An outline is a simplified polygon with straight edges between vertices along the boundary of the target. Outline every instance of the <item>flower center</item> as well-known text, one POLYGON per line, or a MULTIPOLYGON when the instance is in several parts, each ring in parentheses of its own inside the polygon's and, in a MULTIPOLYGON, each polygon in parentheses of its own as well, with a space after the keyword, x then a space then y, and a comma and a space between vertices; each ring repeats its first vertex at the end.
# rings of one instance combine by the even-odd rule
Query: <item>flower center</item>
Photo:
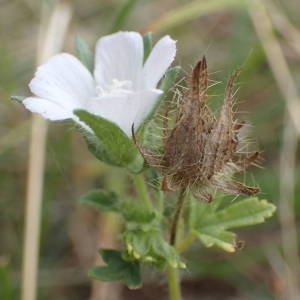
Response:
POLYGON ((98 95, 108 94, 113 95, 125 93, 128 93, 132 91, 132 87, 133 85, 131 81, 127 80, 119 80, 114 78, 110 84, 106 84, 105 86, 97 86, 97 91, 98 95))

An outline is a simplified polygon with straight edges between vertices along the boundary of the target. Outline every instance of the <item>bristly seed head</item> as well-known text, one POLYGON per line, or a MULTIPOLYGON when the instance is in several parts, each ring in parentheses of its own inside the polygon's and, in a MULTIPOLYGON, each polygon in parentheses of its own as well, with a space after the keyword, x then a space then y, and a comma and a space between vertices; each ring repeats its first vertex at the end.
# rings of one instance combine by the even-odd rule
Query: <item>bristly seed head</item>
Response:
POLYGON ((190 190, 195 197, 207 202, 212 201, 212 192, 216 189, 227 194, 238 195, 240 194, 251 195, 258 193, 259 189, 255 187, 249 187, 232 179, 231 176, 236 173, 242 171, 252 164, 258 158, 258 152, 254 152, 241 160, 237 160, 237 149, 240 143, 239 136, 239 132, 243 125, 237 121, 234 117, 232 109, 233 103, 233 88, 234 82, 239 74, 239 70, 233 73, 228 82, 225 92, 224 101, 218 119, 211 113, 207 105, 208 77, 207 66, 205 57, 197 63, 192 72, 192 77, 182 103, 178 110, 175 124, 173 128, 165 130, 163 153, 160 155, 148 151, 142 145, 138 145, 142 154, 147 162, 153 167, 161 171, 164 176, 162 186, 162 190, 190 190))

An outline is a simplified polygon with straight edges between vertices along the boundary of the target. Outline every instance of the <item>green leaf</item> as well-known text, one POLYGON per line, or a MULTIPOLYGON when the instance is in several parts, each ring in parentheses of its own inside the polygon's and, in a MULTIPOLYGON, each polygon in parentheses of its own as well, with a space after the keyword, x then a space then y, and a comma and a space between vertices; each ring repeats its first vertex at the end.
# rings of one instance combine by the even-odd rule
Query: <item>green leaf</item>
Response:
POLYGON ((18 101, 16 102, 22 103, 23 101, 26 97, 24 96, 20 96, 14 95, 12 96, 11 97, 12 102, 13 101, 18 101))
POLYGON ((147 32, 147 33, 143 35, 144 52, 144 62, 146 61, 151 51, 153 46, 152 33, 153 32, 147 32))
POLYGON ((77 36, 75 40, 75 44, 76 52, 78 56, 80 61, 84 64, 91 73, 93 70, 93 55, 91 50, 85 41, 78 36, 77 36))
POLYGON ((150 229, 146 230, 142 229, 137 229, 135 230, 128 230, 124 232, 123 238, 129 255, 133 258, 142 262, 148 262, 153 264, 160 269, 165 269, 169 265, 170 265, 176 268, 185 268, 185 264, 181 262, 180 258, 175 249, 166 242, 163 238, 159 229, 150 229))
POLYGON ((84 135, 90 151, 100 160, 112 165, 126 168, 133 173, 137 173, 141 171, 144 165, 144 161, 141 155, 131 139, 115 124, 107 120, 83 110, 75 110, 74 114, 78 116, 80 120, 89 126, 93 130, 94 134, 88 133, 84 135))
POLYGON ((193 228, 193 232, 198 239, 207 247, 215 245, 229 252, 234 252, 236 244, 235 240, 236 236, 234 233, 227 231, 228 229, 254 225, 256 224, 263 223, 265 219, 271 217, 274 213, 276 209, 274 205, 264 200, 259 200, 255 196, 229 205, 225 208, 219 209, 219 204, 214 206, 206 203, 196 202, 196 201, 192 204, 193 214, 193 220, 191 225, 193 228))
POLYGON ((154 258, 150 259, 150 257, 149 253, 151 250, 151 240, 146 238, 142 238, 148 235, 149 234, 142 230, 129 230, 131 231, 127 231, 124 235, 124 238, 129 255, 132 255, 135 259, 143 261, 151 261, 151 262, 155 260, 154 258))
POLYGON ((225 228, 227 229, 253 225, 263 223, 265 219, 271 217, 275 211, 275 206, 265 200, 260 200, 255 197, 251 197, 238 202, 234 202, 234 203, 216 212, 214 215, 208 216, 199 222, 199 226, 203 226, 211 228, 225 228))
POLYGON ((93 207, 100 212, 117 211, 119 210, 119 202, 117 196, 114 192, 101 189, 96 189, 90 191, 86 194, 82 196, 79 200, 81 204, 91 206, 93 207))
POLYGON ((176 268, 184 268, 185 264, 181 260, 175 248, 165 241, 162 232, 160 221, 155 213, 144 208, 139 202, 125 201, 122 206, 121 211, 125 221, 126 230, 123 235, 123 239, 129 256, 133 259, 154 264, 158 268, 163 270, 169 265, 170 265, 176 268))
POLYGON ((88 275, 94 279, 103 281, 107 282, 111 281, 122 280, 129 288, 134 289, 138 288, 142 286, 142 281, 140 271, 140 266, 139 262, 135 261, 128 261, 124 259, 121 252, 116 250, 105 249, 101 249, 99 252, 107 266, 101 267, 97 267, 90 269, 88 275))
POLYGON ((236 238, 236 234, 226 231, 222 230, 218 231, 208 230, 208 231, 204 229, 199 232, 195 231, 194 233, 197 238, 207 247, 210 247, 215 245, 219 247, 228 252, 233 252, 235 251, 235 247, 236 241, 235 243, 236 238))
POLYGON ((146 207, 141 204, 142 203, 135 201, 129 200, 123 202, 121 211, 123 216, 127 223, 147 224, 151 224, 152 220, 153 222, 155 218, 155 213, 144 208, 146 207))

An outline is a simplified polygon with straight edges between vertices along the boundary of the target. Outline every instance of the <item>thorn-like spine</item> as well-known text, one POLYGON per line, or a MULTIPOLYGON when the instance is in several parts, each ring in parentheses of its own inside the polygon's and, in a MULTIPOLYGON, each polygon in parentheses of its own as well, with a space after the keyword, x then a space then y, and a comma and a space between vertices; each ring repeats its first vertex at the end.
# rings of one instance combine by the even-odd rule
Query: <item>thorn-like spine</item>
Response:
POLYGON ((173 102, 168 106, 164 115, 159 115, 163 130, 162 143, 162 153, 156 154, 148 151, 138 143, 133 131, 133 140, 148 163, 162 172, 163 178, 161 188, 168 191, 189 191, 197 198, 209 203, 213 198, 213 191, 218 190, 228 194, 237 195, 242 194, 253 195, 259 192, 259 187, 249 187, 230 178, 236 173, 244 170, 255 163, 259 156, 259 152, 250 153, 246 150, 246 157, 241 153, 243 140, 239 135, 240 131, 244 126, 246 122, 239 122, 235 117, 237 113, 233 111, 234 83, 241 71, 241 67, 232 74, 226 86, 223 104, 218 117, 212 114, 207 104, 209 83, 206 58, 204 57, 194 66, 188 87, 182 96, 179 92, 176 108, 174 122, 170 115, 174 110, 173 102), (171 122, 172 128, 168 129, 171 122))

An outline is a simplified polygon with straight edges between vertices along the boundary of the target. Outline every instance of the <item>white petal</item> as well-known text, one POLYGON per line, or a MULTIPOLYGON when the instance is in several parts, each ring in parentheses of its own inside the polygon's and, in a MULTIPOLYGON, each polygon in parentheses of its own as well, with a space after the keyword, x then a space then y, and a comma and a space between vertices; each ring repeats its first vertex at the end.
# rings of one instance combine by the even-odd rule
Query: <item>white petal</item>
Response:
POLYGON ((111 121, 117 125, 129 136, 131 136, 131 127, 137 114, 139 109, 139 105, 135 102, 134 95, 136 93, 123 93, 125 94, 113 95, 106 94, 91 100, 87 108, 89 112, 102 117, 107 120, 111 121))
POLYGON ((120 32, 100 38, 96 45, 95 66, 95 77, 97 84, 103 87, 110 85, 114 78, 120 81, 127 80, 133 82, 133 90, 138 88, 142 70, 143 60, 143 42, 142 37, 139 33, 133 32, 120 32))
POLYGON ((89 98, 95 96, 95 88, 94 81, 90 73, 82 64, 78 59, 71 55, 64 53, 52 57, 44 64, 39 67, 34 77, 30 83, 29 86, 32 93, 41 98, 50 100, 63 107, 71 112, 76 108, 84 108, 85 104, 89 98))
POLYGON ((90 132, 93 132, 90 127, 81 121, 79 119, 76 115, 72 114, 74 113, 68 109, 65 108, 59 104, 50 100, 45 99, 36 97, 27 97, 29 98, 25 98, 22 102, 24 104, 25 108, 29 110, 34 113, 38 113, 44 117, 46 119, 53 121, 57 121, 69 119, 73 119, 75 121, 80 125, 86 130, 90 132))
POLYGON ((36 97, 29 97, 25 99, 22 102, 26 108, 32 112, 41 114, 43 117, 52 121, 62 120, 66 119, 73 118, 73 116, 72 111, 66 109, 60 105, 50 100, 45 99, 36 97))
POLYGON ((156 89, 147 91, 133 92, 125 93, 117 95, 103 95, 97 98, 92 99, 86 109, 93 114, 98 115, 114 123, 120 127, 130 138, 131 136, 131 129, 133 124, 135 124, 135 129, 139 129, 138 128, 152 110, 157 102, 159 95, 161 95, 162 91, 156 89))
POLYGON ((152 111, 157 103, 161 94, 163 93, 162 90, 156 89, 151 89, 153 90, 141 91, 137 93, 136 93, 134 101, 137 103, 141 103, 139 110, 136 116, 134 121, 135 125, 136 130, 137 129, 152 111))
POLYGON ((169 37, 170 36, 165 36, 157 42, 150 54, 144 66, 144 88, 149 88, 151 89, 156 87, 159 81, 162 77, 175 58, 176 52, 176 42, 169 37))

